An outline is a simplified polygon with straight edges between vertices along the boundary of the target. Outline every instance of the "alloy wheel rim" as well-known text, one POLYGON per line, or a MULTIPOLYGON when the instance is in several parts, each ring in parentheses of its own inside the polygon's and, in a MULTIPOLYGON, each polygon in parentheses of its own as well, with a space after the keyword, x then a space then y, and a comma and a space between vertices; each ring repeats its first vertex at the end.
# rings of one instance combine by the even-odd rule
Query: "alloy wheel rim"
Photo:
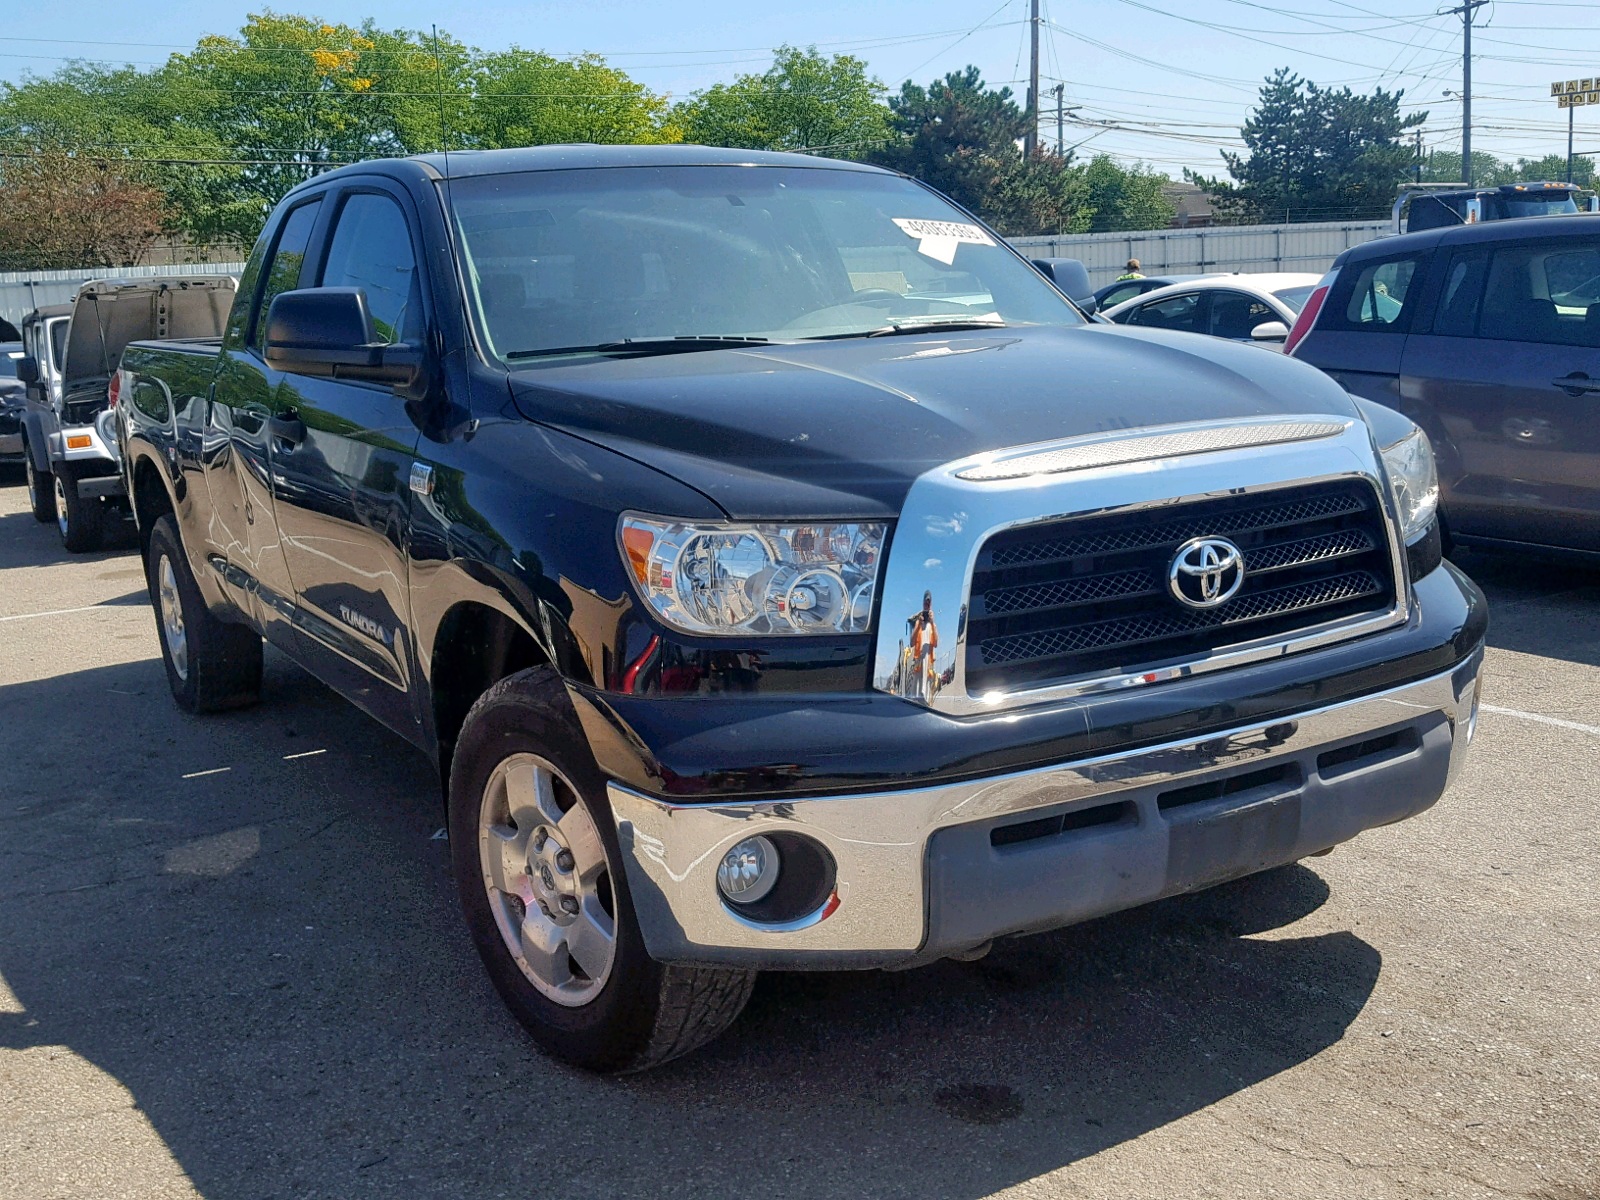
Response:
POLYGON ((492 914, 507 950, 530 983, 543 995, 562 1006, 579 1007, 595 999, 610 977, 616 954, 615 896, 608 853, 591 816, 572 785, 549 762, 533 754, 519 753, 502 760, 488 780, 481 801, 478 838, 482 876, 492 914))
POLYGON ((69 527, 68 512, 64 485, 62 480, 58 474, 55 479, 54 486, 56 505, 56 516, 59 532, 63 538, 68 537, 69 527))
POLYGON ((181 602, 172 565, 168 556, 164 554, 159 558, 157 587, 163 635, 174 670, 181 680, 187 680, 188 666, 187 641, 181 602))

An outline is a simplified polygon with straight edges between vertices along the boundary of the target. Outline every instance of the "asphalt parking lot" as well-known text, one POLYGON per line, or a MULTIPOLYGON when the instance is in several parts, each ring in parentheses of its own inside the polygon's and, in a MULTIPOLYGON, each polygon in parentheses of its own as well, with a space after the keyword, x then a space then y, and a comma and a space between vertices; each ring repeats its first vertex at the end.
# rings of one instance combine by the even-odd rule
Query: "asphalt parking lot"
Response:
POLYGON ((0 479, 0 1198, 644 1197, 1522 1197, 1587 1200, 1600 1196, 1600 810, 1600 572, 1478 556, 1462 560, 1492 597, 1486 712, 1464 778, 1433 811, 1300 866, 1052 935, 1002 945, 985 961, 890 974, 764 976, 743 1019, 707 1051, 641 1078, 594 1079, 542 1059, 491 993, 454 910, 436 783, 424 758, 270 651, 262 706, 202 720, 179 714, 168 695, 134 548, 70 558, 26 510, 19 480, 0 479))

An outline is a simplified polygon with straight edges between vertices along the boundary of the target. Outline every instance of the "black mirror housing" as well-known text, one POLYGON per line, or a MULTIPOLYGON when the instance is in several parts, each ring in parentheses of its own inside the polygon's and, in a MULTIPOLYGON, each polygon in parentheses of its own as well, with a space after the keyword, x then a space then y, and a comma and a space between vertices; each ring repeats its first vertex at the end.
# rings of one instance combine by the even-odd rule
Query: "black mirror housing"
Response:
POLYGON ((379 343, 363 291, 356 288, 316 288, 282 292, 273 299, 266 317, 265 360, 274 370, 311 375, 332 375, 338 367, 370 368, 382 365, 383 344, 379 343))
POLYGON ((40 383, 41 376, 37 360, 32 355, 23 355, 16 362, 16 376, 25 386, 40 383))
POLYGON ((1036 268, 1049 279, 1082 310, 1091 315, 1096 311, 1098 305, 1087 269, 1081 260, 1073 258, 1038 258, 1030 261, 1036 268))

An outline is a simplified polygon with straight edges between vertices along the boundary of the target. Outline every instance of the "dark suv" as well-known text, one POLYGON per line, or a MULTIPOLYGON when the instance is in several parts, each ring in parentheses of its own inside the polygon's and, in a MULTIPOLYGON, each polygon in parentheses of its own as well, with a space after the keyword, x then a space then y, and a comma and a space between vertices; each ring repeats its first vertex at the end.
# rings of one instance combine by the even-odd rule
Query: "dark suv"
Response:
POLYGON ((1287 343, 1288 352, 1324 370, 1352 393, 1397 408, 1426 429, 1436 451, 1447 532, 1458 542, 1501 547, 1552 549, 1600 558, 1600 215, 1576 214, 1454 227, 1381 240, 1345 251, 1309 300, 1287 343))

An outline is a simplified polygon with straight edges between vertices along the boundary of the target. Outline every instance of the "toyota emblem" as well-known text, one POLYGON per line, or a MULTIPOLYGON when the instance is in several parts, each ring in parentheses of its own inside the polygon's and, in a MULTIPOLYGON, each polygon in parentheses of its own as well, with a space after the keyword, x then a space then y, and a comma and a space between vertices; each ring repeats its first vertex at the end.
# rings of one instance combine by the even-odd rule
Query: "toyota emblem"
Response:
POLYGON ((1214 537, 1198 537, 1185 542, 1175 553, 1168 570, 1168 587, 1174 598, 1184 606, 1196 609, 1209 609, 1223 604, 1239 591, 1245 576, 1243 555, 1237 546, 1227 539, 1214 537))

